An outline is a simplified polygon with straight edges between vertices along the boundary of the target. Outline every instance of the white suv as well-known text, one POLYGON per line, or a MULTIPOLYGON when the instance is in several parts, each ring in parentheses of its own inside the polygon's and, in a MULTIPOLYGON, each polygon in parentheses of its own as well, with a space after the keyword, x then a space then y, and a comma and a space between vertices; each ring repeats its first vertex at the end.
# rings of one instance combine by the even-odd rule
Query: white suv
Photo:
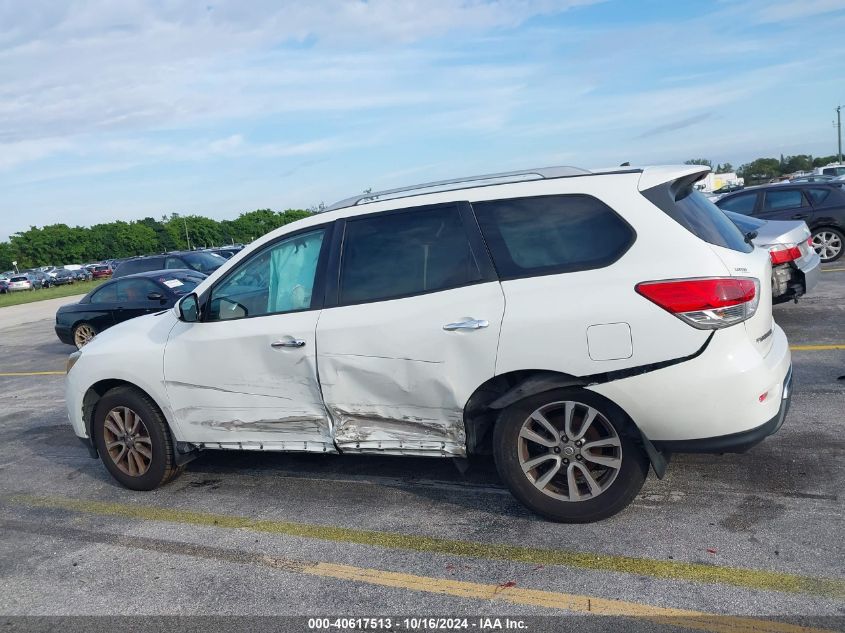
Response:
POLYGON ((660 477, 672 452, 742 452, 780 428, 790 401, 791 361, 785 334, 772 320, 769 253, 752 247, 731 221, 692 187, 707 168, 684 166, 600 171, 552 168, 442 182, 356 197, 266 235, 229 260, 171 310, 134 319, 103 332, 68 361, 67 406, 73 428, 116 479, 129 488, 147 491, 166 482, 203 449, 455 456, 492 452, 502 479, 525 506, 555 521, 594 521, 621 511, 641 489, 650 464, 660 477))

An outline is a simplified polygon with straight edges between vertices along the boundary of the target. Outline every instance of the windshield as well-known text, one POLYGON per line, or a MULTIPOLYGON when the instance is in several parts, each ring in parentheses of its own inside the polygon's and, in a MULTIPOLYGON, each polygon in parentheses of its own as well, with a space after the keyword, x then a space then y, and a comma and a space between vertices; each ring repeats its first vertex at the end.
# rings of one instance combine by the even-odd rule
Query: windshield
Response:
POLYGON ((212 272, 221 266, 226 260, 217 254, 205 252, 196 252, 192 253, 186 253, 179 256, 192 268, 203 273, 208 273, 212 272))

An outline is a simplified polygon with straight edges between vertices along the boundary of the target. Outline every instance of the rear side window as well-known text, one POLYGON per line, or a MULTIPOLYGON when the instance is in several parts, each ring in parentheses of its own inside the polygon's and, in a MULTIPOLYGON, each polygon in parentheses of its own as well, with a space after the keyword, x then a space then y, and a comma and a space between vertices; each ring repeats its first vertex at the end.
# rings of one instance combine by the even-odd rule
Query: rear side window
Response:
POLYGON ((432 292, 460 286, 479 281, 482 277, 473 253, 457 206, 449 206, 403 211, 347 221, 343 247, 339 300, 341 305, 381 300, 432 292))
POLYGON ((645 190, 642 194, 659 208, 689 231, 704 241, 714 245, 745 253, 751 252, 754 247, 745 241, 743 234, 731 220, 714 204, 698 191, 692 190, 692 182, 676 181, 645 190))
POLYGON ((811 200, 813 205, 821 205, 826 200, 829 195, 831 191, 830 189, 818 188, 811 188, 806 190, 811 200))
POLYGON ((609 265, 621 257, 635 240, 635 232, 619 215, 601 201, 587 195, 559 195, 476 202, 472 205, 500 277, 509 278, 589 270, 609 265))
POLYGON ((756 204, 757 194, 756 193, 738 195, 724 200, 720 200, 716 202, 717 206, 722 209, 745 215, 752 215, 756 204))
POLYGON ((763 206, 763 210, 772 211, 784 209, 796 208, 807 205, 800 189, 793 189, 791 190, 771 190, 765 192, 765 197, 763 206))

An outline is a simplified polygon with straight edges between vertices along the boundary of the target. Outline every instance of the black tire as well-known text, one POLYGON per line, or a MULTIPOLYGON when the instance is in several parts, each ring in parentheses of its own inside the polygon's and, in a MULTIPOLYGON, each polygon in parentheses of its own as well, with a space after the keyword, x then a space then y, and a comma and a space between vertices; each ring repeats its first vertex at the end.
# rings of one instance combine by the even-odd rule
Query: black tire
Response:
POLYGON ((815 248, 815 242, 818 235, 825 234, 832 235, 838 238, 838 245, 839 249, 837 254, 826 259, 824 257, 824 253, 820 253, 822 263, 831 263, 840 259, 845 251, 845 235, 841 229, 826 226, 824 227, 818 227, 812 231, 812 238, 815 248))
MULTIPOLYGON (((127 488, 139 491, 149 491, 165 484, 180 474, 184 467, 176 465, 174 443, 165 419, 157 406, 148 395, 130 385, 112 388, 99 400, 95 412, 93 427, 94 439, 101 458, 106 468, 117 481, 127 488), (120 468, 106 446, 106 419, 112 410, 127 408, 139 415, 148 435, 151 457, 146 472, 132 476, 120 468)), ((110 423, 114 424, 114 419, 109 419, 110 423)))
MULTIPOLYGON (((644 451, 629 431, 627 418, 619 409, 597 394, 583 389, 556 389, 524 399, 508 407, 501 413, 494 430, 493 444, 496 467, 501 478, 516 498, 535 513, 557 522, 582 523, 602 520, 619 512, 631 503, 642 487, 648 473, 649 463, 644 451), (559 499, 544 490, 540 490, 523 470, 519 452, 529 447, 541 448, 539 444, 532 444, 520 438, 520 432, 530 416, 543 407, 550 407, 549 414, 554 413, 559 404, 567 401, 577 403, 575 410, 587 411, 588 406, 598 412, 596 419, 602 430, 611 437, 614 430, 620 444, 618 448, 599 449, 603 453, 608 450, 622 459, 618 469, 604 469, 581 457, 579 463, 603 471, 598 480, 609 482, 607 487, 593 497, 575 501, 559 499), (615 478, 609 476, 615 470, 615 478)), ((565 479, 565 467, 558 462, 560 469, 549 485, 568 491, 568 483, 565 479)), ((590 490, 587 482, 580 470, 581 466, 573 463, 572 473, 581 478, 576 488, 590 490)), ((553 450, 563 459, 565 446, 561 443, 559 448, 541 450, 553 450)), ((562 431, 562 420, 546 418, 562 431)), ((597 430, 595 438, 586 441, 604 438, 597 430)))

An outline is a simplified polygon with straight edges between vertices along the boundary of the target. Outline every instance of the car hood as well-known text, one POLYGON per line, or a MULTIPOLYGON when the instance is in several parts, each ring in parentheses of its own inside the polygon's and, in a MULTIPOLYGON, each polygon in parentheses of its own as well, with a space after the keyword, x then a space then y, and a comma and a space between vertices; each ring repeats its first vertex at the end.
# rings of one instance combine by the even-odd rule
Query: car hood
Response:
POLYGON ((765 246, 775 244, 799 244, 808 240, 811 234, 807 225, 804 221, 765 221, 767 223, 757 229, 757 235, 752 242, 757 246, 765 246))
POLYGON ((83 353, 90 355, 122 353, 126 352, 131 353, 141 348, 164 347, 171 329, 179 321, 171 309, 164 309, 160 312, 136 317, 115 325, 96 335, 94 339, 83 348, 83 353))

